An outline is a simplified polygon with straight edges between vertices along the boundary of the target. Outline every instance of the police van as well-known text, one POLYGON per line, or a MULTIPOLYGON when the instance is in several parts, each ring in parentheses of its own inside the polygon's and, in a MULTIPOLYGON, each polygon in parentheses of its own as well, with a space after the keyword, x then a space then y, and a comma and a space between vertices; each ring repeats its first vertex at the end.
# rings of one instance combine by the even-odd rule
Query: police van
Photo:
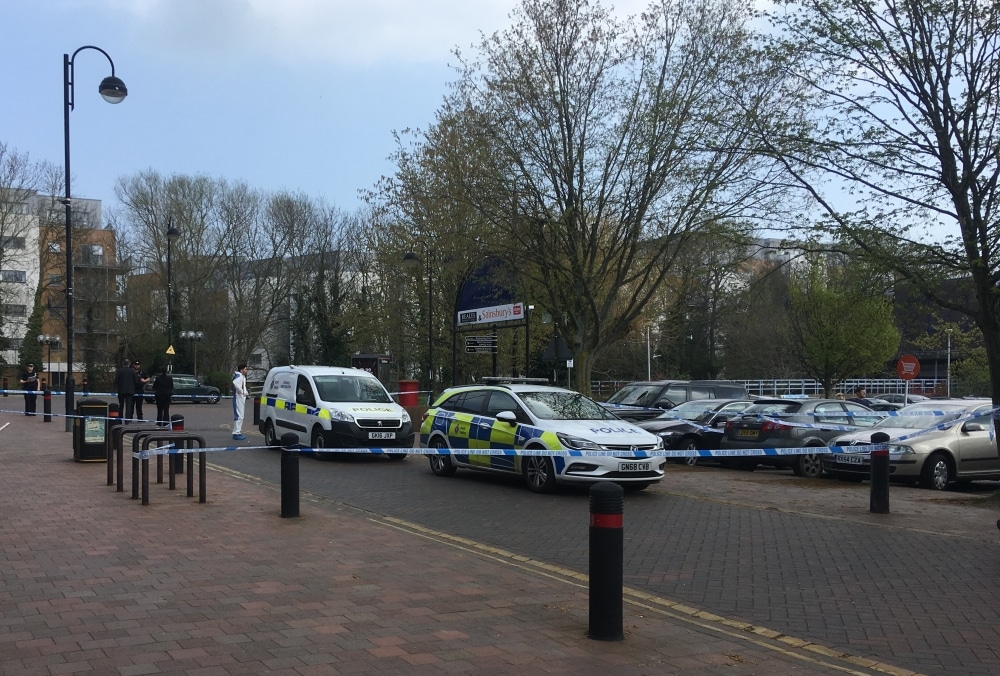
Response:
MULTIPOLYGON (((312 448, 411 448, 414 442, 414 432, 409 413, 394 401, 380 381, 372 374, 361 369, 342 367, 293 365, 272 368, 266 377, 261 397, 259 429, 268 445, 277 446, 283 434, 292 433, 298 435, 300 442, 312 448)), ((407 454, 389 454, 392 459, 404 459, 407 454)))
POLYGON ((520 475, 529 490, 536 492, 550 492, 560 483, 591 483, 599 481, 612 481, 632 490, 640 490, 663 479, 665 458, 644 453, 663 450, 662 441, 659 437, 617 417, 589 398, 574 391, 533 382, 539 379, 497 379, 495 383, 448 388, 425 414, 420 430, 421 447, 435 452, 427 454, 431 471, 437 476, 453 476, 459 468, 520 475), (530 451, 568 451, 560 454, 546 455, 530 451), (487 450, 522 451, 526 453, 476 452, 487 450), (593 456, 579 451, 598 451, 593 456))

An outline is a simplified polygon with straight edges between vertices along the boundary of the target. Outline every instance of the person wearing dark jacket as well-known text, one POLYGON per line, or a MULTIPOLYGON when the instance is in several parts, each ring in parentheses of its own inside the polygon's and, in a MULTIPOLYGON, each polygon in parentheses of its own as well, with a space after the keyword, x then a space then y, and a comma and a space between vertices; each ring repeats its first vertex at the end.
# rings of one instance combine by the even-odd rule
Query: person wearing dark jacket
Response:
POLYGON ((145 394, 145 385, 150 382, 150 377, 140 368, 140 362, 137 360, 133 362, 133 367, 136 380, 134 402, 135 416, 138 421, 144 421, 143 405, 145 394))
POLYGON ((123 364, 116 372, 115 381, 116 391, 118 396, 120 416, 123 421, 128 421, 134 417, 134 400, 137 379, 134 370, 127 359, 123 364))
POLYGON ((29 363, 20 377, 20 383, 24 391, 25 409, 24 415, 33 417, 36 413, 36 404, 38 384, 38 376, 33 363, 29 363))
POLYGON ((157 409, 156 419, 158 424, 169 427, 170 423, 170 414, 169 410, 173 392, 173 380, 166 367, 162 367, 161 372, 156 378, 153 383, 154 396, 157 409))

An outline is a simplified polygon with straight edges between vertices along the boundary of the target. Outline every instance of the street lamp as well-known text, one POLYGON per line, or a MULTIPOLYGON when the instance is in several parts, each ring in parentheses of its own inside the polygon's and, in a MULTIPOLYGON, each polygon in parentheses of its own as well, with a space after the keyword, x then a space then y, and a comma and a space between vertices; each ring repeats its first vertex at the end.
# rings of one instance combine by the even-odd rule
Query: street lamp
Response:
POLYGON ((947 397, 951 398, 951 343, 952 329, 947 329, 947 352, 946 373, 947 393, 947 397))
POLYGON ((194 371, 193 375, 197 378, 197 343, 203 339, 204 333, 201 331, 182 331, 179 335, 181 339, 184 339, 192 342, 194 351, 194 371))
POLYGON ((48 352, 47 372, 49 373, 50 387, 54 384, 51 369, 51 353, 54 344, 56 350, 60 349, 61 343, 61 337, 59 336, 46 334, 41 334, 37 336, 38 342, 47 346, 48 352))
MULTIPOLYGON (((167 257, 167 322, 168 354, 172 354, 172 244, 173 240, 180 236, 180 231, 172 225, 172 218, 168 222, 168 227, 166 234, 168 246, 167 257)), ((168 373, 172 371, 172 359, 168 356, 168 373)))
POLYGON ((113 61, 105 51, 95 46, 88 45, 79 48, 70 55, 64 54, 63 68, 64 76, 64 141, 65 163, 65 196, 63 203, 65 207, 66 249, 66 316, 67 338, 67 378, 65 386, 66 424, 66 431, 71 431, 74 412, 74 396, 75 382, 73 377, 74 345, 73 270, 70 147, 70 112, 75 108, 74 85, 75 80, 74 61, 78 53, 84 50, 91 49, 98 51, 106 57, 111 67, 111 75, 103 79, 99 86, 99 93, 108 103, 115 104, 120 103, 127 95, 127 89, 123 81, 115 76, 115 69, 113 61))
MULTIPOLYGON (((429 386, 431 391, 431 395, 430 399, 433 399, 434 381, 433 331, 433 280, 429 250, 426 259, 426 269, 428 284, 428 368, 429 386)), ((421 260, 418 254, 414 252, 407 252, 402 259, 403 265, 413 270, 419 267, 421 260)))

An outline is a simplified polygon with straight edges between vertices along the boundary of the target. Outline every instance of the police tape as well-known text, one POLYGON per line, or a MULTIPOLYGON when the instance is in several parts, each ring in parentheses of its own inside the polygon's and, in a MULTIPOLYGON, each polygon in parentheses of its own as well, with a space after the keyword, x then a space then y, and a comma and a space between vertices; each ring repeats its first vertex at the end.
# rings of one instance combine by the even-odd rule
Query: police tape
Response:
MULTIPOLYGON (((585 450, 568 450, 495 448, 491 449, 406 448, 402 447, 378 448, 313 448, 300 446, 288 447, 262 446, 232 446, 189 449, 168 444, 131 453, 133 457, 139 459, 165 455, 206 452, 231 452, 253 450, 288 450, 296 452, 319 454, 327 453, 340 454, 395 455, 491 456, 576 457, 593 457, 627 459, 711 457, 731 458, 736 457, 769 457, 814 454, 828 455, 842 452, 825 446, 792 448, 716 449, 694 450, 619 450, 607 451, 585 450)), ((886 449, 886 444, 865 445, 865 451, 886 449)))
MULTIPOLYGON (((114 398, 116 404, 118 394, 113 392, 95 392, 75 390, 73 394, 83 397, 105 397, 114 398)), ((171 396, 173 400, 182 400, 193 399, 203 401, 209 401, 214 398, 214 395, 207 394, 203 395, 195 395, 175 394, 171 396)), ((26 390, 0 389, 0 395, 19 394, 27 394, 44 395, 45 389, 26 390)), ((144 401, 152 402, 156 394, 149 392, 145 392, 142 396, 144 401)), ((47 392, 52 396, 63 396, 67 393, 63 390, 50 390, 47 392)), ((223 395, 219 394, 219 399, 233 399, 232 395, 223 395)))

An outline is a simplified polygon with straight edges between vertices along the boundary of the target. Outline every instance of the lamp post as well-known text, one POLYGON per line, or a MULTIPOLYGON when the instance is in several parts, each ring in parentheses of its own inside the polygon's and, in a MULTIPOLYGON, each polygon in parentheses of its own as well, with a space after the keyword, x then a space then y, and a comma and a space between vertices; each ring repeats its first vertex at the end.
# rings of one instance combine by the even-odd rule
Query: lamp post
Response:
POLYGON ((121 103, 127 95, 127 89, 123 81, 115 76, 115 69, 113 61, 105 51, 95 46, 88 45, 79 48, 70 55, 64 54, 63 68, 64 78, 64 132, 65 172, 65 197, 63 201, 65 208, 66 303, 67 353, 67 378, 65 386, 66 422, 66 431, 71 431, 75 405, 74 400, 75 382, 73 376, 74 346, 73 267, 70 149, 70 113, 75 104, 74 95, 74 85, 75 79, 74 60, 81 51, 91 49, 98 51, 106 57, 111 67, 111 75, 101 81, 98 90, 106 102, 113 104, 121 103))
POLYGON ((194 371, 193 375, 197 378, 197 343, 203 339, 204 333, 201 331, 182 331, 179 335, 181 339, 189 340, 193 344, 194 354, 194 371))
MULTIPOLYGON (((426 250, 426 270, 428 285, 428 369, 429 387, 431 391, 430 399, 433 400, 434 380, 433 331, 433 280, 429 250, 426 250)), ((407 252, 402 259, 403 265, 411 269, 416 269, 420 264, 421 260, 419 255, 414 252, 407 252)))
POLYGON ((951 372, 950 368, 951 364, 951 342, 952 330, 947 328, 947 356, 946 369, 947 397, 951 398, 951 372))
POLYGON ((172 244, 173 240, 180 236, 180 231, 172 225, 172 218, 168 222, 168 228, 166 232, 167 242, 167 296, 166 300, 167 306, 167 337, 168 346, 167 350, 168 358, 168 372, 172 372, 172 354, 173 350, 172 345, 172 244))
POLYGON ((61 343, 61 337, 47 334, 41 334, 37 336, 38 342, 47 346, 48 357, 47 362, 47 371, 49 375, 50 387, 54 385, 51 369, 51 353, 54 344, 57 350, 60 349, 61 343))

